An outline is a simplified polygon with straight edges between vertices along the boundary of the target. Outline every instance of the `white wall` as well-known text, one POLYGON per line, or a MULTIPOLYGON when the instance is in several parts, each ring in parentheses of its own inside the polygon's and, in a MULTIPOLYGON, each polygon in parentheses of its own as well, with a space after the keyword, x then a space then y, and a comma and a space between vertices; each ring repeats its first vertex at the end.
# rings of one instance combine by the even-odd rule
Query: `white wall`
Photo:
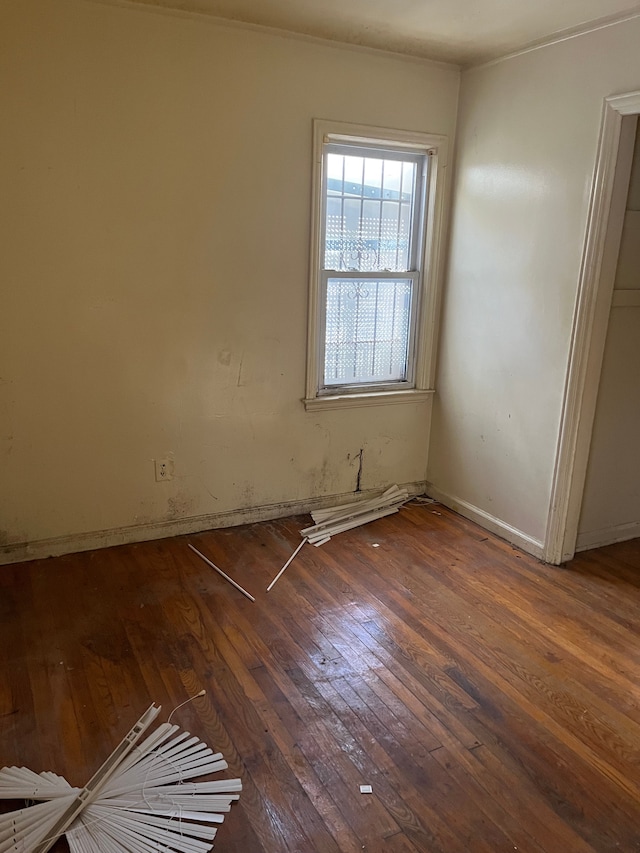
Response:
POLYGON ((640 453, 638 449, 640 429, 640 134, 636 129, 635 148, 614 287, 613 302, 610 313, 579 526, 577 546, 582 549, 640 536, 640 453))
POLYGON ((428 472, 434 493, 537 554, 544 540, 574 307, 604 96, 640 89, 640 21, 636 19, 465 72, 462 79, 450 262, 428 472))
POLYGON ((3 300, 0 316, 0 538, 5 560, 137 538, 239 520, 238 510, 265 507, 268 515, 320 496, 341 494, 355 489, 359 451, 363 447, 362 489, 425 481, 430 408, 428 403, 312 413, 303 409, 311 171, 311 120, 316 117, 452 135, 457 107, 458 69, 212 22, 207 18, 71 0, 9 0, 0 4, 0 163, 3 300), (152 459, 169 456, 175 459, 175 479, 157 485, 152 459))

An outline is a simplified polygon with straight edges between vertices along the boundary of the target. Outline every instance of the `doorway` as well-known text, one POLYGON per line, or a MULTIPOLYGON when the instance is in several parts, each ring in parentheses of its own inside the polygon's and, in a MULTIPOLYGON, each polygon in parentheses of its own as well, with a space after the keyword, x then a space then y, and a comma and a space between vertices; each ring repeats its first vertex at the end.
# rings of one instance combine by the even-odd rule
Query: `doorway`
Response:
MULTIPOLYGON (((580 551, 640 536, 640 455, 638 444, 640 433, 640 134, 636 126, 630 181, 627 196, 601 372, 581 510, 577 533, 576 550, 580 551)), ((634 116, 623 119, 623 136, 637 122, 634 116)), ((628 142, 621 136, 621 150, 628 142)))
POLYGON ((543 558, 550 563, 559 564, 571 558, 575 553, 601 374, 633 156, 637 119, 640 109, 640 91, 605 99, 600 139, 591 193, 586 237, 575 308, 558 443, 557 447, 543 558))

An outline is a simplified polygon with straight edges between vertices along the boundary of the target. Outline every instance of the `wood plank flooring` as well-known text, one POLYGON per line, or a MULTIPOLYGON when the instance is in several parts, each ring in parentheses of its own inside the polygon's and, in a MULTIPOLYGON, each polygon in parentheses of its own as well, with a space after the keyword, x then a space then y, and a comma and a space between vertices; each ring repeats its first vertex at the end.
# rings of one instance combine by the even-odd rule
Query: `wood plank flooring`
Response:
POLYGON ((231 765, 225 776, 241 776, 245 789, 218 834, 215 849, 229 853, 467 853, 595 853, 640 851, 640 540, 585 553, 564 568, 547 567, 440 506, 413 503, 398 514, 338 536, 322 548, 305 547, 270 593, 265 588, 296 546, 307 516, 0 568, 0 644, 3 666, 0 688, 0 766, 15 764, 62 773, 73 784, 83 784, 152 700, 163 705, 163 714, 205 687, 207 695, 181 708, 172 719, 223 753, 231 765), (257 597, 253 605, 187 548, 188 540, 257 597), (360 794, 359 784, 372 784, 373 794, 360 794))

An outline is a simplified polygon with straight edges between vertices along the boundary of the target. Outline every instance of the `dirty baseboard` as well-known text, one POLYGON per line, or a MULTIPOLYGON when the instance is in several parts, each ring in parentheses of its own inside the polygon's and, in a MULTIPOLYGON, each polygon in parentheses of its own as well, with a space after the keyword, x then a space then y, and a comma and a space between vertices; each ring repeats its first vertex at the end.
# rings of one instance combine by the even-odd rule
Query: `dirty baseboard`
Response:
POLYGON ((582 551, 594 548, 602 547, 640 537, 640 522, 632 522, 592 531, 586 531, 578 534, 576 545, 576 551, 582 551))
POLYGON ((472 504, 466 501, 441 491, 431 483, 426 483, 426 492, 429 496, 468 519, 476 523, 485 529, 530 554, 541 559, 543 554, 544 546, 542 542, 532 537, 472 504))
MULTIPOLYGON (((0 566, 8 564, 126 544, 141 542, 200 532, 307 513, 313 510, 354 500, 374 497, 383 490, 383 486, 373 489, 363 490, 357 493, 349 492, 307 499, 233 510, 220 513, 195 516, 182 519, 79 533, 28 542, 10 544, 0 547, 0 566)), ((425 493, 425 481, 397 484, 413 496, 425 493)))

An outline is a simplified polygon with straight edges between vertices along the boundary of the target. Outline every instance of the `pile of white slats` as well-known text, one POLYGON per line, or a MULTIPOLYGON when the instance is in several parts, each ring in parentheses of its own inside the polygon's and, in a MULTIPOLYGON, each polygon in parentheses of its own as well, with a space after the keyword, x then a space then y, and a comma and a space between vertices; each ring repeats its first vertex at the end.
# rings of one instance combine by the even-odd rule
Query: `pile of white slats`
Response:
POLYGON ((409 495, 406 489, 401 489, 395 484, 389 488, 380 496, 364 501, 336 506, 318 510, 311 513, 315 525, 301 530, 301 535, 313 545, 318 546, 325 544, 334 535, 365 524, 377 519, 397 512, 400 506, 409 500, 409 495))
POLYGON ((154 853, 161 850, 183 853, 203 853, 212 849, 217 830, 213 824, 220 824, 242 788, 240 779, 230 779, 207 782, 190 782, 194 778, 227 769, 228 765, 220 753, 215 753, 197 738, 168 723, 162 724, 137 747, 136 742, 160 710, 152 705, 84 788, 73 788, 61 777, 51 773, 36 774, 26 768, 5 768, 0 771, 0 797, 45 800, 40 803, 0 816, 0 853, 46 853, 61 834, 66 834, 71 853, 154 853))

